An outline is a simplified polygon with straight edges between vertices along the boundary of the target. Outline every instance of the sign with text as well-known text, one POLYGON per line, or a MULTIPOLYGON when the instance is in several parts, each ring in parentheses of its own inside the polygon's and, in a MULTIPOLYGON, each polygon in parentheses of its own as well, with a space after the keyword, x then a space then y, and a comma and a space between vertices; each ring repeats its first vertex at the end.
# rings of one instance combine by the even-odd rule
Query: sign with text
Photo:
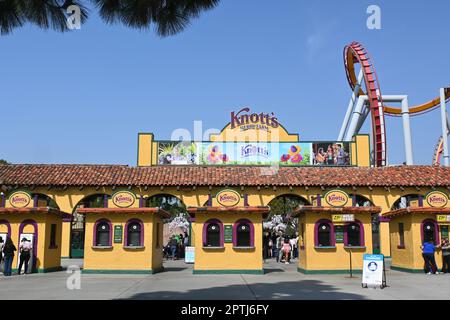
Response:
POLYGON ((119 225, 115 225, 114 228, 114 243, 122 243, 123 233, 123 226, 119 225))
POLYGON ((131 206, 135 203, 136 199, 136 195, 133 193, 129 191, 118 191, 112 195, 112 202, 116 207, 123 208, 127 208, 131 206))
POLYGON ((437 215, 437 222, 441 223, 445 223, 450 222, 450 215, 437 215))
POLYGON ((442 208, 446 206, 448 202, 448 197, 445 193, 438 191, 433 191, 429 193, 428 193, 425 198, 426 202, 432 207, 438 208, 442 208))
POLYGON ((332 216, 332 222, 335 223, 341 223, 350 222, 354 222, 355 220, 354 214, 335 214, 333 215, 332 216))
POLYGON ((383 286, 384 282, 384 256, 375 254, 363 254, 363 267, 362 284, 369 285, 379 286, 383 286))
POLYGON ((188 247, 185 247, 185 263, 194 263, 195 261, 195 247, 190 246, 186 246, 188 247))
POLYGON ((334 227, 335 235, 335 242, 338 243, 344 243, 344 226, 336 226, 334 227))
POLYGON ((220 206, 229 207, 233 207, 238 205, 241 201, 241 196, 237 191, 230 189, 225 189, 221 191, 220 191, 216 194, 215 198, 217 202, 220 206))
POLYGON ((233 226, 231 225, 225 225, 224 228, 224 242, 227 243, 232 243, 233 241, 233 226))
POLYGON ((348 203, 349 199, 349 197, 347 193, 342 190, 332 190, 327 192, 324 196, 324 200, 327 205, 334 207, 343 207, 348 203))
POLYGON ((16 191, 10 195, 9 200, 10 205, 15 208, 23 208, 27 207, 31 204, 32 200, 31 196, 28 192, 24 191, 16 191))

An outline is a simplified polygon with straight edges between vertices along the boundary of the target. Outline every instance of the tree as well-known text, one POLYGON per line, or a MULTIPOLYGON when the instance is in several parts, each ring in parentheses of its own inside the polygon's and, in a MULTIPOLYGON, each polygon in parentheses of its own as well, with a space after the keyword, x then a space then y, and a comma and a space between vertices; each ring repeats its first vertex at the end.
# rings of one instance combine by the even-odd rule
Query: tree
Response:
POLYGON ((204 11, 214 8, 219 4, 220 0, 0 0, 0 34, 5 35, 10 33, 15 29, 21 27, 26 23, 32 23, 43 29, 52 29, 62 32, 70 30, 67 21, 72 6, 78 6, 81 24, 87 20, 89 12, 88 2, 98 10, 100 16, 105 22, 110 24, 121 23, 128 27, 139 29, 148 29, 154 24, 157 35, 164 37, 176 34, 185 29, 193 18, 197 18, 204 11))
POLYGON ((3 159, 0 159, 0 165, 5 165, 10 164, 10 163, 3 159))

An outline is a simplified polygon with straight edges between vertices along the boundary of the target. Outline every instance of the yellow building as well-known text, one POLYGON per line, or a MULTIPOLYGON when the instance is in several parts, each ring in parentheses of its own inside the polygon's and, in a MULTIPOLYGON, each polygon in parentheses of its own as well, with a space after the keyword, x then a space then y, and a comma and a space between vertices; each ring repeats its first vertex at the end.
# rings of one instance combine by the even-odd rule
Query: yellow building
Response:
POLYGON ((17 190, 11 194, 7 201, 3 201, 2 207, 0 207, 0 236, 4 242, 8 236, 11 238, 17 249, 13 262, 12 267, 13 272, 17 272, 19 264, 20 246, 24 238, 30 241, 32 246, 31 257, 29 263, 29 271, 34 272, 48 272, 61 270, 62 225, 62 221, 70 215, 59 210, 46 207, 34 207, 32 198, 29 193, 23 190, 17 190))
POLYGON ((230 189, 225 189, 218 192, 204 207, 189 207, 188 211, 193 218, 192 232, 195 236, 193 244, 195 248, 194 274, 221 273, 243 273, 260 274, 264 273, 262 252, 263 248, 263 222, 269 212, 269 207, 253 207, 246 205, 244 198, 237 191, 230 189))
POLYGON ((449 238, 450 216, 450 208, 448 204, 448 195, 442 191, 434 190, 428 194, 417 204, 385 213, 384 216, 390 220, 390 238, 392 246, 392 268, 398 270, 410 272, 424 272, 425 268, 421 247, 423 243, 431 240, 437 247, 435 257, 438 269, 441 270, 442 266, 442 252, 438 246, 440 245, 442 240, 449 238))
POLYGON ((86 214, 86 230, 84 256, 84 273, 155 273, 163 270, 163 258, 162 254, 163 226, 162 218, 168 218, 170 214, 158 208, 85 208, 78 211, 82 214, 86 214))
MULTIPOLYGON (((169 204, 176 204, 180 212, 195 212, 195 220, 192 225, 191 240, 195 245, 197 260, 194 269, 198 272, 209 270, 262 270, 260 255, 263 212, 247 210, 253 207, 268 207, 273 211, 287 199, 300 206, 316 208, 309 211, 288 208, 288 214, 295 212, 305 226, 304 250, 300 270, 347 270, 348 250, 343 243, 338 243, 332 256, 339 260, 339 267, 324 264, 326 249, 316 249, 314 243, 314 227, 318 218, 329 220, 335 214, 353 214, 364 229, 364 248, 353 251, 356 270, 363 250, 368 253, 381 253, 389 258, 397 248, 390 238, 392 222, 382 214, 404 207, 422 206, 427 195, 438 188, 447 198, 450 185, 450 169, 441 167, 419 166, 371 167, 369 135, 356 135, 351 142, 324 141, 314 142, 301 140, 298 134, 289 134, 273 114, 253 113, 246 107, 231 115, 230 121, 220 133, 211 135, 209 141, 157 141, 151 133, 138 134, 137 166, 111 165, 0 165, 0 209, 11 208, 16 192, 23 191, 29 195, 28 208, 70 213, 62 216, 62 239, 58 247, 63 257, 84 257, 86 271, 93 270, 153 272, 160 269, 156 238, 161 212, 152 212, 149 208, 163 207, 169 204), (247 219, 254 227, 254 249, 238 250, 230 243, 224 243, 224 248, 220 250, 203 248, 203 228, 211 218, 219 219, 223 225, 234 226, 238 220, 247 219), (112 243, 111 248, 96 248, 94 236, 97 221, 103 219, 110 221, 110 238, 116 225, 121 227, 124 234, 128 220, 137 218, 144 226, 144 248, 129 248, 123 243, 112 243), (232 189, 241 195, 243 211, 235 212, 229 208, 214 212, 210 209, 218 206, 208 204, 222 189, 232 189), (328 192, 339 189, 349 198, 344 206, 327 206, 324 201, 328 192), (125 209, 122 203, 131 193, 134 202, 125 209), (245 269, 241 263, 254 253, 254 259, 245 269), (210 254, 221 258, 209 261, 202 259, 210 254)), ((21 206, 19 197, 14 206, 21 206)), ((331 227, 340 226, 336 221, 331 227)))

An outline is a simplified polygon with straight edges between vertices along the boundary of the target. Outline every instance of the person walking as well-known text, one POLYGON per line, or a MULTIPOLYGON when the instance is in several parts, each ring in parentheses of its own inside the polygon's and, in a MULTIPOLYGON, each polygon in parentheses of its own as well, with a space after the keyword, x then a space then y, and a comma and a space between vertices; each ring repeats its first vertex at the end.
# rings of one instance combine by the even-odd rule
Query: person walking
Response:
POLYGON ((0 236, 0 263, 1 263, 3 259, 3 255, 2 252, 4 244, 4 240, 3 237, 0 236))
POLYGON ((176 260, 177 258, 177 250, 178 242, 176 237, 174 236, 173 235, 169 241, 170 251, 171 249, 172 260, 176 260))
POLYGON ((296 259, 298 255, 298 236, 291 238, 290 240, 290 244, 292 249, 291 254, 291 259, 296 259))
POLYGON ((445 273, 450 273, 450 246, 448 238, 444 238, 442 241, 441 245, 443 260, 442 272, 445 273))
POLYGON ((272 237, 270 237, 268 243, 268 257, 269 259, 272 258, 273 248, 273 242, 272 237))
POLYGON ((422 255, 425 263, 425 271, 426 269, 428 275, 435 273, 435 274, 439 274, 435 259, 435 255, 436 247, 432 239, 428 241, 423 243, 421 247, 422 251, 422 255))
POLYGON ((14 244, 9 236, 8 236, 3 247, 3 253, 5 262, 4 271, 4 276, 11 276, 12 270, 12 264, 14 257, 15 253, 13 252, 17 251, 17 250, 14 244))
POLYGON ((19 258, 19 265, 18 272, 19 276, 21 273, 22 267, 24 264, 25 269, 24 270, 24 274, 26 274, 28 270, 28 266, 31 255, 32 246, 31 241, 25 238, 23 238, 20 245, 19 246, 19 251, 20 255, 19 258))
POLYGON ((290 256, 292 250, 290 242, 290 240, 286 238, 284 241, 282 249, 284 260, 285 264, 289 264, 290 256))
POLYGON ((284 239, 281 233, 280 233, 277 238, 276 241, 276 262, 279 262, 281 260, 282 252, 282 248, 284 240, 284 239))

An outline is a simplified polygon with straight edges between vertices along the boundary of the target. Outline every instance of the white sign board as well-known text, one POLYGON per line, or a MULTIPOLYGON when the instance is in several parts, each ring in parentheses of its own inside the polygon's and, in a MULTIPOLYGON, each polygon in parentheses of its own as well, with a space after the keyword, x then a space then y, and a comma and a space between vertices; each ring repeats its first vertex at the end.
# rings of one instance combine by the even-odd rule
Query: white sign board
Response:
POLYGON ((195 247, 185 247, 185 263, 194 263, 195 257, 195 247))
POLYGON ((376 254, 364 254, 363 259, 363 267, 362 284, 364 285, 383 286, 384 284, 383 280, 384 272, 384 256, 376 254))

